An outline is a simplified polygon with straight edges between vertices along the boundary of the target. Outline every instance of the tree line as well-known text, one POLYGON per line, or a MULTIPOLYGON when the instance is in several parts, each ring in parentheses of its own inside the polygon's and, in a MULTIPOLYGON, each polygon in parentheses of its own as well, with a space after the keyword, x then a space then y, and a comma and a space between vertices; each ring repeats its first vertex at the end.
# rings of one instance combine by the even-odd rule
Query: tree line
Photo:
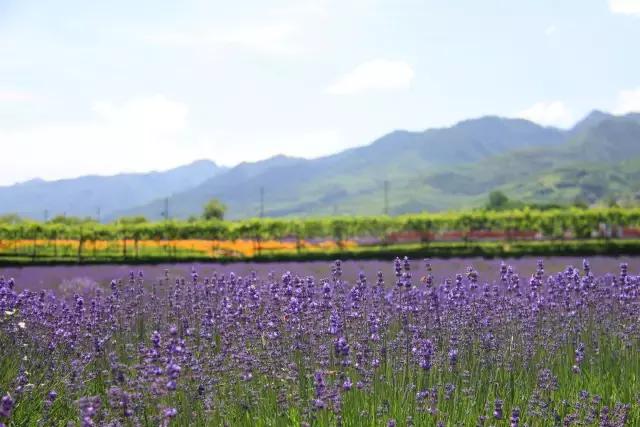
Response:
POLYGON ((560 238, 569 231, 574 238, 590 238, 593 232, 606 228, 640 227, 640 208, 621 208, 617 207, 584 209, 570 208, 538 210, 529 208, 497 211, 487 210, 409 214, 397 216, 341 216, 312 218, 256 218, 233 221, 226 221, 216 217, 210 219, 149 221, 142 217, 122 218, 112 223, 104 224, 92 220, 69 217, 58 217, 46 222, 23 220, 16 217, 0 217, 0 240, 48 239, 95 240, 171 240, 194 239, 217 240, 257 239, 262 240, 303 239, 330 239, 338 241, 359 237, 373 237, 383 239, 391 233, 416 232, 425 236, 450 231, 465 233, 477 230, 496 231, 535 231, 548 238, 560 238))

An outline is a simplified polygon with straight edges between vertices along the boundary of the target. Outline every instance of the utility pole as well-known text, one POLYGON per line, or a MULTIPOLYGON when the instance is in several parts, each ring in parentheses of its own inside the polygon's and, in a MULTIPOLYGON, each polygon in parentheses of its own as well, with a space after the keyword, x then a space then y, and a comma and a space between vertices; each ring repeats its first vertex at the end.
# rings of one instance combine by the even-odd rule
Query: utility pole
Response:
POLYGON ((264 216, 264 187, 260 187, 260 218, 263 218, 264 216))
POLYGON ((166 221, 167 220, 169 219, 169 198, 165 198, 164 203, 164 208, 163 215, 166 221))
POLYGON ((100 223, 101 219, 101 208, 99 207, 97 207, 97 222, 100 223))
POLYGON ((388 180, 384 180, 384 214, 387 215, 389 214, 389 202, 388 198, 389 188, 389 182, 388 180))
POLYGON ((46 208, 44 211, 44 222, 47 222, 48 220, 48 211, 46 208))

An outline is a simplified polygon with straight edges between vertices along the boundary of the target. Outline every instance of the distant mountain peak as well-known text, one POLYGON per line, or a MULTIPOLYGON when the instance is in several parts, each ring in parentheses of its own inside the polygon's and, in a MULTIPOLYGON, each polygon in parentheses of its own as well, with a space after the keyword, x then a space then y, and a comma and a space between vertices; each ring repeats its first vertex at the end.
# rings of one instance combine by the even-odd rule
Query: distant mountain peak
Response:
POLYGON ((16 183, 15 185, 20 186, 36 185, 39 184, 47 182, 43 179, 41 178, 33 178, 28 180, 16 183))
POLYGON ((575 124, 571 131, 571 132, 576 133, 585 131, 591 129, 606 120, 615 117, 608 113, 604 112, 600 110, 594 109, 581 120, 575 124))
POLYGON ((194 160, 194 161, 188 164, 184 165, 185 166, 190 166, 207 165, 218 166, 216 162, 212 160, 208 159, 197 159, 199 160, 194 160))

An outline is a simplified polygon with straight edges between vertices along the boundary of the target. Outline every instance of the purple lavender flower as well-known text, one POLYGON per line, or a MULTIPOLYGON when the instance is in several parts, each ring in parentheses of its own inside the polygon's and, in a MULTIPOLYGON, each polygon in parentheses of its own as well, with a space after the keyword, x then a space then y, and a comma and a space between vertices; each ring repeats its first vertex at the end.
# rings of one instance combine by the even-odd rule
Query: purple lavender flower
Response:
POLYGON ((496 399, 494 402, 494 409, 493 414, 494 418, 498 420, 503 418, 503 401, 500 399, 496 399))
POLYGON ((346 340, 347 339, 342 336, 336 340, 335 345, 335 351, 337 356, 345 357, 349 355, 349 345, 346 340))
POLYGON ((419 339, 413 349, 413 353, 417 359, 418 364, 422 369, 427 370, 431 369, 432 363, 431 359, 433 354, 433 346, 432 342, 428 339, 419 339))
POLYGON ((510 419, 510 427, 518 427, 519 425, 520 416, 520 412, 519 408, 514 408, 512 411, 510 419))
POLYGON ((13 410, 14 402, 10 395, 7 394, 2 397, 0 401, 0 417, 10 418, 13 410))

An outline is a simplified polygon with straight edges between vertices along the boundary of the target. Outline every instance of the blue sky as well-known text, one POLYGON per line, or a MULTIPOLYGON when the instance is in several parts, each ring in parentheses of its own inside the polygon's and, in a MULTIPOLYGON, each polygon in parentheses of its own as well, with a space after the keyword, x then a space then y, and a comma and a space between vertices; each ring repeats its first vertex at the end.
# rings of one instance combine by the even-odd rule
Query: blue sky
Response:
POLYGON ((0 186, 36 177, 54 179, 92 173, 107 174, 168 168, 205 157, 226 165, 258 160, 281 153, 311 158, 368 143, 393 129, 423 130, 486 114, 528 118, 543 124, 567 127, 595 108, 620 113, 640 110, 640 0, 562 0, 501 1, 355 0, 210 1, 112 0, 108 2, 0 0, 0 181, 0 186))

